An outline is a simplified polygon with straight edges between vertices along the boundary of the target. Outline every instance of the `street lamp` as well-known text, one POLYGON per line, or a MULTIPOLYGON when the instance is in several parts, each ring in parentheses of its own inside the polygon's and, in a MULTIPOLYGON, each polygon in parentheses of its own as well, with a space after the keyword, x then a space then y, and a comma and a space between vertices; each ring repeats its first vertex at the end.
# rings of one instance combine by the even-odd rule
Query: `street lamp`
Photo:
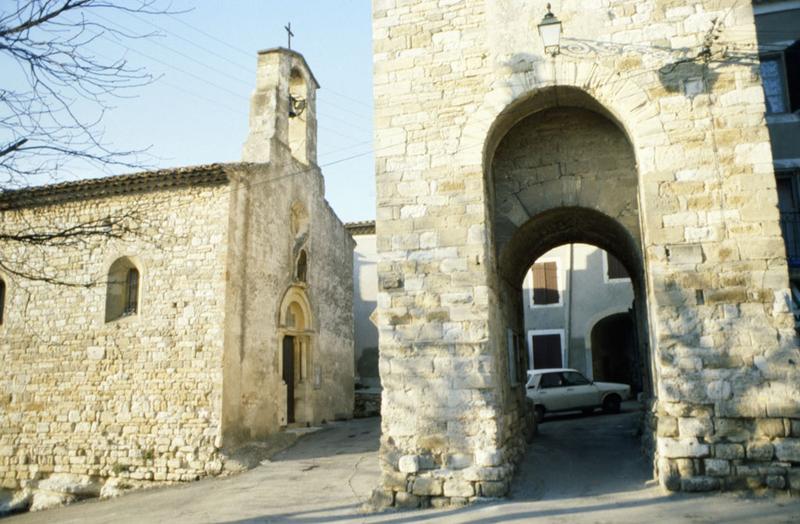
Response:
POLYGON ((560 47, 560 40, 562 24, 551 11, 551 6, 548 2, 546 14, 538 25, 538 30, 544 45, 545 52, 555 56, 559 53, 560 47))

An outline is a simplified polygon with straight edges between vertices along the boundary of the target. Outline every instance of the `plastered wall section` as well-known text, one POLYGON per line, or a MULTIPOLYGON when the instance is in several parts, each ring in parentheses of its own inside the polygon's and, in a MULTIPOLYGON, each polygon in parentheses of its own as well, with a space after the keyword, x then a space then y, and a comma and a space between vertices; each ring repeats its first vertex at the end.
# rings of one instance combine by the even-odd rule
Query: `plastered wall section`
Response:
POLYGON ((353 342, 352 239, 325 200, 323 181, 319 170, 292 159, 286 147, 275 141, 273 152, 284 152, 271 163, 255 164, 238 164, 237 173, 233 176, 230 220, 231 242, 228 257, 230 284, 227 291, 225 370, 224 446, 229 447, 274 433, 286 424, 286 386, 282 378, 280 307, 287 290, 294 285, 300 285, 310 302, 312 316, 310 328, 311 348, 307 358, 308 383, 296 386, 304 390, 304 403, 298 406, 298 421, 314 424, 353 416, 353 342), (292 205, 301 204, 308 216, 308 229, 299 235, 292 231, 292 205), (299 250, 306 250, 308 265, 308 281, 299 284, 294 277, 299 250))
POLYGON ((633 144, 639 176, 639 200, 654 371, 659 403, 658 472, 665 487, 690 490, 769 483, 785 487, 798 481, 786 466, 772 477, 758 468, 773 461, 799 461, 800 443, 795 428, 800 404, 794 360, 798 357, 786 292, 788 280, 757 61, 742 59, 713 62, 713 75, 698 65, 661 69, 697 52, 715 17, 725 23, 724 38, 738 49, 752 49, 756 39, 751 5, 733 1, 564 1, 557 7, 566 38, 576 39, 554 59, 544 55, 535 27, 543 15, 543 5, 518 0, 451 2, 380 0, 373 3, 378 209, 379 293, 383 429, 384 487, 396 505, 413 497, 466 496, 504 491, 505 467, 511 467, 515 432, 506 371, 502 314, 490 305, 497 303, 482 146, 502 112, 538 89, 555 85, 574 86, 588 93, 618 119, 633 144), (453 452, 467 457, 442 475, 438 470, 453 452), (746 452, 754 441, 765 443, 764 454, 746 452))
POLYGON ((3 224, 48 228, 52 223, 64 227, 84 221, 135 211, 139 217, 139 234, 127 240, 90 238, 56 248, 25 248, 17 244, 2 244, 4 260, 75 283, 95 282, 90 287, 58 286, 3 274, 7 285, 4 321, 0 329, 0 356, 4 370, 0 378, 0 475, 3 489, 17 489, 21 484, 57 473, 97 476, 119 476, 148 480, 191 480, 219 466, 215 444, 220 425, 227 213, 229 196, 225 186, 217 185, 84 201, 2 213, 3 224), (105 323, 106 276, 111 263, 120 256, 130 257, 137 265, 141 277, 138 313, 105 323))

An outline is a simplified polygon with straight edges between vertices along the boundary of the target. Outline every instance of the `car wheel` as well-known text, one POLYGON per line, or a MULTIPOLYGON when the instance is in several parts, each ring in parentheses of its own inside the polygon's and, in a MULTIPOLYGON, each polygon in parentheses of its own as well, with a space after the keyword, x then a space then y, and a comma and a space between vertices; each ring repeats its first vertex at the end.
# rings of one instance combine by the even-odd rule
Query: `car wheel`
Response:
POLYGON ((543 419, 545 414, 545 410, 543 406, 537 404, 534 408, 534 418, 537 423, 541 423, 543 419))
POLYGON ((604 412, 611 413, 619 413, 621 406, 621 398, 615 394, 611 394, 604 398, 602 408, 604 412))

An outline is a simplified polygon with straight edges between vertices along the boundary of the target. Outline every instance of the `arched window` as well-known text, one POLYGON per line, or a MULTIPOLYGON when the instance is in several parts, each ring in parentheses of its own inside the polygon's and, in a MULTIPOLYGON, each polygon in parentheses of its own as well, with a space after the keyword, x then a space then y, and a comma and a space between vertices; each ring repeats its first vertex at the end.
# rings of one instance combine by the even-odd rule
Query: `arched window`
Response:
POLYGON ((295 275, 296 280, 300 282, 306 282, 307 278, 307 256, 305 250, 301 250, 300 254, 298 257, 295 275))
POLYGON ((4 320, 4 310, 5 302, 6 288, 5 281, 0 278, 0 325, 2 325, 4 320))
POLYGON ((106 301, 106 314, 104 319, 108 322, 126 316, 137 314, 139 309, 140 272, 134 263, 127 257, 123 257, 116 260, 111 266, 108 273, 106 301))

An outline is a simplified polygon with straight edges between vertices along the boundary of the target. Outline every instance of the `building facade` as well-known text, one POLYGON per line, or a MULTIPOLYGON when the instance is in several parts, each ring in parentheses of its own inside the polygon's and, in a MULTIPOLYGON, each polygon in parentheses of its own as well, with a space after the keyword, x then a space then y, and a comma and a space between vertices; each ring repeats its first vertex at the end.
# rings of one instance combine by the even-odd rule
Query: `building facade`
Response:
POLYGON ((220 473, 227 451, 295 424, 306 425, 353 416, 352 238, 324 199, 324 180, 316 164, 315 81, 301 54, 279 48, 258 54, 257 86, 252 98, 250 128, 241 163, 210 165, 75 182, 5 193, 0 198, 4 232, 26 234, 58 226, 66 228, 121 216, 134 231, 120 238, 97 236, 41 247, 5 241, 2 246, 4 267, 40 268, 45 276, 76 285, 54 285, 45 278, 33 279, 0 270, 3 286, 0 352, 5 370, 0 378, 0 478, 3 490, 16 491, 18 508, 30 503, 35 508, 99 494, 106 478, 179 481, 220 473))
POLYGON ((578 370, 591 379, 626 383, 632 385, 635 391, 641 391, 640 378, 644 371, 635 348, 634 296, 630 278, 621 263, 602 249, 586 244, 567 244, 550 250, 539 258, 525 276, 522 288, 522 297, 528 367, 532 369, 559 367, 570 367, 578 370))
POLYGON ((526 0, 472 0, 444 5, 418 1, 378 0, 373 3, 376 121, 378 292, 383 429, 381 445, 382 485, 375 493, 375 504, 418 505, 434 498, 438 503, 506 494, 524 444, 526 426, 521 353, 524 324, 521 286, 531 263, 557 245, 587 242, 609 251, 625 266, 633 284, 638 351, 647 365, 641 382, 652 416, 644 432, 655 475, 666 489, 686 491, 759 487, 799 489, 800 435, 800 379, 795 364, 800 359, 790 307, 789 280, 759 66, 753 5, 733 0, 697 1, 562 1, 556 13, 563 25, 560 47, 546 51, 536 29, 546 12, 546 2, 526 0))

